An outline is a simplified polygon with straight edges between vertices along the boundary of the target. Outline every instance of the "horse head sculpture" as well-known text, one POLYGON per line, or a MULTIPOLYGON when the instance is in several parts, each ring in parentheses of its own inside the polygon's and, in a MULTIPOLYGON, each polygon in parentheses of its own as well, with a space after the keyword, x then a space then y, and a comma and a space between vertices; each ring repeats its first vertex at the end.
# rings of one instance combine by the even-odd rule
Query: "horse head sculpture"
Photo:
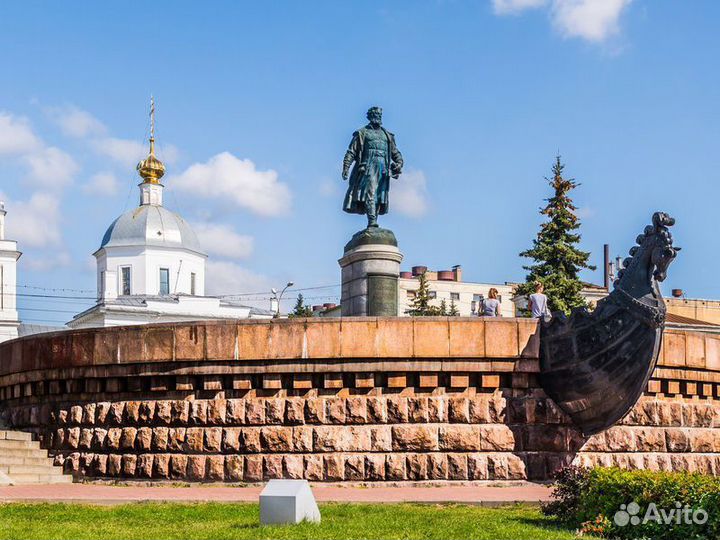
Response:
POLYGON ((550 322, 541 324, 540 381, 545 391, 572 419, 585 435, 596 433, 613 425, 629 412, 644 390, 656 363, 661 343, 666 311, 658 283, 666 278, 668 268, 681 248, 674 247, 669 227, 674 226, 674 219, 664 212, 655 212, 651 223, 637 239, 617 276, 613 291, 590 313, 584 308, 574 310, 570 317, 554 317, 550 322))

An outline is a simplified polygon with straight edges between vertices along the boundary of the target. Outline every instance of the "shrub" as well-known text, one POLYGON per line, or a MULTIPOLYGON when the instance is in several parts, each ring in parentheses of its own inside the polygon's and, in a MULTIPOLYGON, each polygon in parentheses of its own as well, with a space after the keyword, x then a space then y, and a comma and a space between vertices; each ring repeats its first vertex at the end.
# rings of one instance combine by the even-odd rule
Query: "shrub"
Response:
POLYGON ((575 526, 583 531, 615 538, 649 538, 661 540, 719 539, 720 535, 720 478, 698 474, 678 472, 627 471, 616 468, 596 468, 591 470, 574 467, 569 467, 559 472, 556 477, 552 501, 543 507, 544 512, 555 517, 567 525, 575 526), (701 519, 706 512, 707 521, 703 523, 693 522, 693 512, 699 512, 694 514, 701 519))

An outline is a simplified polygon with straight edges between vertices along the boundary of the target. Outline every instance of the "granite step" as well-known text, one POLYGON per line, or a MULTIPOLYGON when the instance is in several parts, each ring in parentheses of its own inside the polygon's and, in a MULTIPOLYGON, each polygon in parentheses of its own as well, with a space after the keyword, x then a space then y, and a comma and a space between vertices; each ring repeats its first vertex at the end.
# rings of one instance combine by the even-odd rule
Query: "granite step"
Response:
POLYGON ((30 473, 28 474, 17 474, 12 476, 8 475, 14 485, 37 484, 48 484, 71 483, 74 481, 71 475, 63 475, 62 473, 52 474, 40 474, 30 473))
POLYGON ((32 435, 33 434, 19 431, 4 430, 0 430, 0 440, 15 440, 32 441, 32 435))
POLYGON ((48 452, 40 448, 40 442, 32 440, 32 434, 18 431, 6 430, 0 430, 0 485, 46 484, 73 483, 72 475, 63 475, 62 467, 53 465, 53 459, 48 456, 48 452))
POLYGON ((40 455, 35 456, 33 455, 23 455, 9 456, 4 454, 0 455, 0 468, 12 465, 53 465, 53 459, 48 457, 46 452, 40 451, 40 455))

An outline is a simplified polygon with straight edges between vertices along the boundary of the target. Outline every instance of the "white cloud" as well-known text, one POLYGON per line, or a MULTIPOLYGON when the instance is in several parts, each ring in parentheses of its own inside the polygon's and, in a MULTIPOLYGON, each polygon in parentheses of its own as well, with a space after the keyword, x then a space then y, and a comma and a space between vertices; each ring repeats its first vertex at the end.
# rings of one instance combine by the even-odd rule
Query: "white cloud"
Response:
POLYGON ((601 42, 610 36, 619 33, 619 17, 632 0, 554 0, 552 10, 552 18, 554 26, 565 37, 578 37, 594 42, 601 42))
POLYGON ((554 29, 563 36, 570 38, 575 37, 598 43, 603 41, 619 32, 619 20, 624 10, 633 0, 492 0, 494 12, 499 15, 517 14, 529 9, 544 7, 550 4, 550 16, 554 29))
POLYGON ((28 179, 32 184, 48 188, 61 188, 71 183, 74 175, 79 171, 79 167, 73 158, 65 152, 55 147, 46 147, 41 150, 24 156, 24 160, 29 167, 30 171, 28 179))
POLYGON ((254 247, 254 241, 253 237, 236 233, 231 227, 222 224, 204 223, 193 223, 193 229, 196 233, 203 248, 210 254, 227 257, 236 258, 247 258, 252 254, 254 247))
POLYGON ((397 181, 392 181, 390 189, 390 202, 391 210, 396 210, 400 213, 410 217, 422 217, 427 211, 428 207, 426 181, 423 171, 410 169, 402 174, 397 181))
MULTIPOLYGON (((212 260, 211 259, 206 262, 206 293, 210 295, 227 295, 267 291, 267 295, 270 296, 270 289, 274 286, 268 277, 253 272, 233 262, 212 260)), ((269 309, 269 300, 263 301, 260 306, 269 309)), ((248 304, 253 303, 248 300, 248 304)))
POLYGON ((60 222, 61 218, 58 198, 47 193, 37 192, 32 195, 28 201, 8 202, 5 207, 8 213, 6 220, 7 238, 19 241, 21 251, 24 245, 31 247, 40 247, 57 246, 61 244, 60 222))
POLYGON ((100 154, 110 158, 115 161, 127 167, 136 165, 147 153, 147 147, 138 141, 111 137, 94 140, 92 143, 93 148, 100 154))
POLYGON ((548 0, 492 0, 493 8, 494 12, 499 15, 516 14, 527 9, 540 7, 546 4, 548 0))
POLYGON ((71 105, 62 107, 49 107, 45 109, 50 118, 59 126, 64 134, 72 137, 83 138, 92 135, 104 134, 106 130, 105 126, 96 118, 92 114, 77 107, 71 105))
POLYGON ((71 256, 65 251, 58 252, 60 253, 51 254, 46 257, 40 257, 33 253, 25 255, 22 260, 22 264, 28 269, 34 271, 40 271, 47 272, 62 267, 66 267, 70 265, 72 261, 71 256))
POLYGON ((328 198, 338 196, 340 193, 340 184, 339 180, 335 181, 330 179, 326 179, 322 181, 319 187, 319 191, 322 196, 328 198))
POLYGON ((105 196, 109 196, 114 195, 118 192, 120 184, 115 175, 109 172, 101 172, 92 176, 82 187, 83 192, 90 194, 95 194, 105 196))
POLYGON ((7 113, 0 111, 0 155, 5 154, 24 154, 35 150, 42 145, 41 141, 33 132, 28 121, 23 118, 19 118, 7 113))
POLYGON ((229 201, 256 214, 266 216, 277 216, 287 213, 291 206, 291 193, 287 185, 278 181, 278 174, 275 170, 259 171, 251 160, 238 158, 227 151, 213 156, 205 163, 195 163, 184 172, 171 180, 172 184, 179 189, 200 197, 213 198, 229 201))

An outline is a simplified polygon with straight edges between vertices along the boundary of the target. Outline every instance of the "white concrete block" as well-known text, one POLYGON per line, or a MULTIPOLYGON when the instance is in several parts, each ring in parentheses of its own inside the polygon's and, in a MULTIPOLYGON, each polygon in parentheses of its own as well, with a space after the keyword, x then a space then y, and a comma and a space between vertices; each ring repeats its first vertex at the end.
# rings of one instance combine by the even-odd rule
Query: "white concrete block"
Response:
POLYGON ((307 480, 275 480, 270 480, 260 495, 260 524, 295 524, 304 521, 319 523, 321 518, 319 509, 307 480))

